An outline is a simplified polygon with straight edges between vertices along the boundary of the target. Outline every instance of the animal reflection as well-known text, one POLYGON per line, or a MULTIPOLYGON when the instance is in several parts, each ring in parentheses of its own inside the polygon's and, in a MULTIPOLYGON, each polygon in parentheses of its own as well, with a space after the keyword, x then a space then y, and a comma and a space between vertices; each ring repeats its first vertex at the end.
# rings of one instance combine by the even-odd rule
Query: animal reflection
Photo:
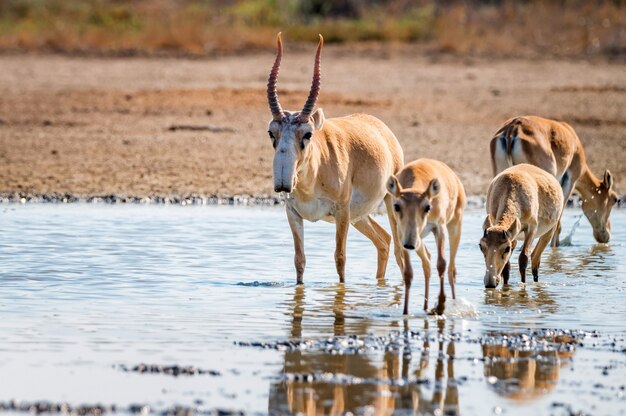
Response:
MULTIPOLYGON (((400 343, 383 352, 377 351, 359 354, 334 354, 320 351, 290 350, 284 353, 283 380, 271 382, 268 409, 269 413, 298 413, 308 415, 331 415, 349 412, 357 413, 392 414, 400 410, 411 413, 432 413, 459 414, 458 390, 454 372, 455 342, 444 341, 446 320, 437 321, 437 339, 433 340, 426 337, 421 341, 411 341, 408 320, 390 322, 390 328, 404 329, 404 336, 399 338, 400 343), (432 357, 437 357, 434 370, 434 379, 429 364, 432 357), (315 378, 303 380, 303 375, 319 375, 315 378), (431 344, 437 348, 436 355, 431 353, 431 344)), ((344 289, 338 286, 332 306, 334 316, 332 332, 336 336, 348 336, 352 333, 371 333, 367 319, 358 319, 361 323, 358 329, 346 324, 344 296, 344 289)), ((305 309, 304 305, 305 287, 296 287, 293 302, 293 318, 290 333, 293 338, 301 338, 305 309)), ((429 330, 430 321, 424 320, 424 332, 432 336, 429 330)))
MULTIPOLYGON (((573 354, 574 350, 554 348, 546 350, 537 351, 523 343, 519 344, 515 343, 498 342, 483 344, 482 349, 485 360, 484 369, 484 374, 489 383, 499 395, 516 400, 526 400, 543 395, 551 391, 556 386, 560 373, 560 368, 566 364, 573 354)), ((572 342, 572 340, 562 336, 542 337, 541 341, 557 344, 572 342)), ((496 338, 502 338, 504 334, 497 334, 496 338)))
POLYGON ((501 307, 506 310, 521 309, 529 310, 534 309, 540 309, 549 313, 556 313, 559 305, 550 294, 546 288, 539 285, 530 287, 522 286, 518 288, 514 288, 507 286, 503 287, 501 291, 493 291, 485 290, 485 304, 501 307))
POLYGON ((552 273, 562 273, 568 276, 577 277, 581 276, 581 270, 595 270, 601 272, 610 272, 615 271, 615 259, 612 259, 615 255, 613 247, 605 244, 595 244, 589 247, 585 246, 571 248, 570 246, 567 251, 559 248, 551 250, 545 261, 548 270, 552 273))

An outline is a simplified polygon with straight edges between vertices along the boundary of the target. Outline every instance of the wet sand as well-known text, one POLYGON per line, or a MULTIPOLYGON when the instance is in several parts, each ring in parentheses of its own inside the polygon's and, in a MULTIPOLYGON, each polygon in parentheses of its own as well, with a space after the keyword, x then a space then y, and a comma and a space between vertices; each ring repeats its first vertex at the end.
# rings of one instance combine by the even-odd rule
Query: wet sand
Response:
MULTIPOLYGON (((46 195, 54 199, 97 196, 146 198, 249 195, 272 197, 271 166, 273 151, 265 131, 269 116, 264 89, 273 54, 265 53, 200 60, 145 58, 104 59, 30 55, 0 56, 0 195, 12 197, 46 195)), ((538 60, 496 60, 423 56, 408 47, 358 49, 330 46, 324 51, 322 91, 318 103, 328 118, 362 111, 378 116, 392 128, 404 148, 406 161, 425 156, 440 159, 457 171, 469 194, 482 195, 491 177, 487 143, 502 122, 515 115, 534 114, 570 121, 586 146, 590 166, 599 176, 606 167, 614 173, 617 191, 626 192, 626 141, 623 134, 626 128, 626 65, 601 62, 538 60)), ((286 49, 278 87, 283 108, 300 109, 307 95, 314 51, 286 49)))

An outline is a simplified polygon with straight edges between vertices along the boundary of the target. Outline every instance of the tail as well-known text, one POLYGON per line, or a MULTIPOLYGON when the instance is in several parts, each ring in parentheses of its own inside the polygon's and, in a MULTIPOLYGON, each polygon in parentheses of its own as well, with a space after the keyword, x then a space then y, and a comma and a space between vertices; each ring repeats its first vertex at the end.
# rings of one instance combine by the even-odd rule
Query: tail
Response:
POLYGON ((493 171, 494 176, 501 172, 507 168, 513 166, 512 153, 513 140, 517 137, 521 122, 519 118, 516 118, 504 124, 501 129, 497 131, 492 141, 491 148, 493 171))
POLYGON ((521 122, 519 118, 515 118, 507 125, 504 133, 503 137, 505 141, 506 157, 508 167, 513 166, 513 162, 511 153, 512 149, 513 140, 517 137, 519 128, 520 128, 521 122))

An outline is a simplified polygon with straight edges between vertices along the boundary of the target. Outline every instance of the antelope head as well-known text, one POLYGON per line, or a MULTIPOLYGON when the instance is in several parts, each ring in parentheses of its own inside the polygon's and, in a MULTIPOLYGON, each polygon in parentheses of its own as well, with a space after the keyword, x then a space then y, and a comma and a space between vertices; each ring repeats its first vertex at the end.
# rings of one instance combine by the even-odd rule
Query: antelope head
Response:
POLYGON ((425 192, 420 192, 413 189, 403 189, 396 176, 391 175, 387 183, 387 190, 394 198, 393 209, 397 222, 400 241, 404 248, 408 250, 419 249, 422 243, 421 239, 421 235, 425 228, 427 223, 427 218, 431 209, 431 200, 440 192, 440 184, 438 179, 432 179, 429 184, 425 192))
POLYGON ((610 213, 612 208, 618 201, 617 193, 612 189, 613 185, 613 179, 610 171, 606 170, 603 179, 599 185, 590 190, 590 194, 583 196, 582 208, 583 212, 592 225, 594 238, 600 243, 607 243, 610 238, 611 225, 610 220, 610 213))
POLYGON ((480 241, 479 245, 485 259, 486 270, 484 278, 484 284, 486 288, 495 288, 499 285, 502 278, 502 271, 509 260, 512 252, 515 247, 517 240, 516 238, 521 230, 521 223, 517 217, 508 228, 500 226, 493 226, 488 214, 483 226, 484 234, 480 241))
POLYGON ((311 145, 311 140, 316 130, 320 130, 324 122, 324 115, 322 109, 313 110, 320 91, 320 68, 321 52, 323 45, 323 38, 321 34, 315 58, 312 84, 308 98, 301 111, 297 112, 283 111, 278 100, 276 85, 283 51, 281 34, 279 33, 277 39, 277 55, 268 79, 267 92, 269 106, 273 117, 269 124, 268 133, 275 151, 273 167, 274 188, 276 192, 285 192, 290 193, 297 185, 297 173, 305 161, 311 145))

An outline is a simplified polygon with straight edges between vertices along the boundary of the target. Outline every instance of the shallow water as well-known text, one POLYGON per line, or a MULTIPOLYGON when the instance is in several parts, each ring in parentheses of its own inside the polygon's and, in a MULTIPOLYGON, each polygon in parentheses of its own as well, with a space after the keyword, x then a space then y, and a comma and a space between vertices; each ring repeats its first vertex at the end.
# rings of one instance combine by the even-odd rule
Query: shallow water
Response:
MULTIPOLYGON (((351 229, 348 239, 346 285, 340 285, 334 269, 334 226, 325 223, 305 224, 306 269, 304 286, 295 285, 292 241, 283 208, 66 205, 0 205, 0 401, 90 403, 113 404, 123 409, 132 404, 144 404, 157 413, 176 404, 201 410, 232 409, 252 413, 369 413, 554 414, 582 411, 594 414, 625 414, 626 374, 626 211, 613 211, 613 236, 610 245, 595 245, 588 221, 582 220, 570 246, 545 251, 538 283, 520 284, 515 260, 509 289, 485 290, 482 283, 484 264, 478 247, 484 211, 467 211, 457 263, 457 302, 449 299, 445 321, 426 316, 420 311, 424 287, 418 257, 413 255, 416 276, 412 290, 412 317, 404 320, 401 314, 403 291, 399 270, 391 258, 385 283, 375 281, 375 251, 370 242, 351 229), (220 373, 176 376, 122 371, 140 364, 189 365, 220 373)), ((567 210, 562 230, 569 231, 580 211, 567 210)), ((438 293, 438 280, 431 278, 431 293, 438 293)), ((434 254, 434 242, 431 236, 426 241, 434 254)), ((376 217, 387 228, 386 217, 376 217)))

